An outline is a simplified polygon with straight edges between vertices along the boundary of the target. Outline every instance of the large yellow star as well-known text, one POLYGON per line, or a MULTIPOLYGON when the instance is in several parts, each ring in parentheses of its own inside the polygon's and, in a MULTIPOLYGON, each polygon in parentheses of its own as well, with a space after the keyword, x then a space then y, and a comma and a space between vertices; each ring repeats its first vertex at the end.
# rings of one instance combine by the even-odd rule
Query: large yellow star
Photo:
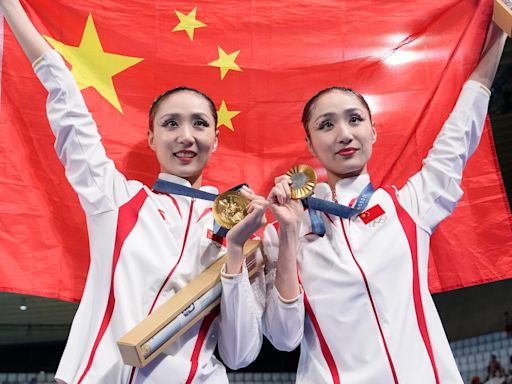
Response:
POLYGON ((235 62, 237 57, 240 52, 240 50, 235 51, 228 55, 219 45, 218 50, 219 58, 214 61, 209 63, 208 65, 218 67, 220 68, 221 79, 223 79, 226 75, 229 70, 242 71, 242 70, 235 62))
POLYGON ((174 28, 172 32, 182 31, 186 31, 187 35, 189 36, 190 40, 193 40, 195 28, 207 27, 207 24, 201 22, 196 19, 196 15, 197 7, 195 7, 190 13, 186 14, 176 11, 175 12, 180 21, 174 28))
POLYGON ((89 87, 93 87, 102 96, 114 106, 119 112, 123 113, 112 79, 115 75, 138 63, 144 59, 104 52, 91 15, 89 14, 79 47, 66 45, 50 37, 46 36, 47 41, 72 65, 72 73, 81 91, 82 90, 89 87))
POLYGON ((217 110, 218 115, 218 119, 217 128, 221 126, 221 125, 225 125, 225 126, 233 131, 234 131, 233 125, 231 120, 241 112, 242 111, 229 111, 224 100, 222 100, 221 105, 218 111, 217 110))

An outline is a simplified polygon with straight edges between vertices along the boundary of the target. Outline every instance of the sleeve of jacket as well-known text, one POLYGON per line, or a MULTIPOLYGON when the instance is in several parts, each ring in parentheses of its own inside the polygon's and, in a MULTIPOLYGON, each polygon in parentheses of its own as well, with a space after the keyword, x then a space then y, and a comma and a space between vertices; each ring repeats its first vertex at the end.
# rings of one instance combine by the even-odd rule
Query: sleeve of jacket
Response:
POLYGON ((302 339, 304 330, 305 311, 304 302, 304 293, 302 290, 297 298, 290 300, 283 299, 274 285, 279 247, 279 243, 277 231, 273 224, 269 224, 265 229, 263 239, 264 250, 266 257, 266 304, 263 320, 263 327, 265 335, 275 348, 284 351, 292 351, 299 345, 302 339))
POLYGON ((47 105, 47 115, 53 132, 56 138, 55 149, 60 160, 64 166, 67 178, 79 197, 82 206, 86 213, 90 215, 114 209, 130 199, 129 184, 123 175, 117 171, 113 162, 107 156, 94 120, 88 110, 81 93, 71 73, 58 53, 53 50, 48 52, 34 62, 34 70, 39 79, 48 92, 47 105))
MULTIPOLYGON (((225 274, 223 266, 221 274, 222 290, 218 346, 220 355, 225 364, 232 369, 240 369, 252 363, 257 357, 260 351, 262 343, 262 316, 265 304, 265 277, 262 270, 255 273, 249 281, 247 266, 244 262, 242 273, 234 275, 225 274)), ((259 250, 256 256, 261 262, 262 255, 259 250)))
POLYGON ((422 169, 408 180, 406 184, 399 192, 398 197, 400 202, 413 217, 419 225, 430 233, 434 231, 438 224, 454 210, 463 193, 460 186, 463 172, 467 161, 476 149, 480 141, 486 117, 490 93, 488 89, 479 83, 471 80, 466 82, 459 96, 457 103, 449 117, 443 126, 426 158, 424 159, 422 169))

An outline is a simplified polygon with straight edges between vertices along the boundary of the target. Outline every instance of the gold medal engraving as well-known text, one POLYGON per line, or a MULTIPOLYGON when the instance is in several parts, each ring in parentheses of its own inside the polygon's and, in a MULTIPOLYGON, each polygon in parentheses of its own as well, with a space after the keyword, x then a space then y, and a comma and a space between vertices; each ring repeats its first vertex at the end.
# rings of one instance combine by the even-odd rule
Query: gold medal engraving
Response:
POLYGON ((218 196, 214 201, 213 210, 213 215, 216 222, 225 228, 230 229, 247 216, 247 209, 249 201, 238 192, 234 191, 226 191, 218 196))

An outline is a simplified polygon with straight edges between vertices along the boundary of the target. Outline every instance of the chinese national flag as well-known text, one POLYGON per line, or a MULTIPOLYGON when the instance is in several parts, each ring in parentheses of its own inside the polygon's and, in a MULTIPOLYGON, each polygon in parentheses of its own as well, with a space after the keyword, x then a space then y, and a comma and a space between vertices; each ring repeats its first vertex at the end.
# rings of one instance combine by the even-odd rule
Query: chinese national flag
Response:
MULTIPOLYGON (((197 88, 212 96, 219 110, 220 147, 210 161, 204 182, 226 189, 245 181, 261 194, 266 196, 275 177, 299 162, 320 166, 308 153, 300 120, 303 105, 318 89, 333 85, 349 86, 367 95, 379 135, 369 169, 375 185, 394 184, 400 187, 419 169, 441 126, 452 109, 464 81, 477 63, 492 10, 492 0, 388 1, 248 1, 244 0, 206 1, 85 0, 78 2, 59 0, 29 0, 22 3, 39 30, 64 57, 81 88, 87 104, 98 125, 107 153, 126 176, 152 185, 159 171, 154 154, 147 147, 148 108, 156 95, 181 84, 197 88)), ((65 179, 64 170, 53 151, 53 137, 45 115, 45 93, 7 26, 4 30, 1 82, 0 155, 0 290, 40 295, 76 301, 81 297, 89 262, 85 220, 77 198, 65 179)), ((438 228, 432 239, 430 266, 430 290, 439 291, 512 277, 512 223, 488 124, 478 149, 465 170, 463 186, 465 194, 453 215, 438 228)))

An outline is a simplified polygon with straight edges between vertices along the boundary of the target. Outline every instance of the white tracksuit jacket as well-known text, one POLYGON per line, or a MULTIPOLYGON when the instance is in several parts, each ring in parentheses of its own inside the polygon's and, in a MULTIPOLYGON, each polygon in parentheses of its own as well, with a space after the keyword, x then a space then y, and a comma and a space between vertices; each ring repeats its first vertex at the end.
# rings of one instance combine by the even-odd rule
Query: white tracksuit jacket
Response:
MULTIPOLYGON (((463 193, 460 187, 461 176, 467 160, 478 145, 485 120, 490 92, 478 82, 468 81, 464 86, 455 108, 439 134, 420 171, 408 180, 404 188, 385 187, 377 189, 366 209, 376 218, 365 225, 360 217, 344 219, 321 213, 327 231, 324 237, 312 234, 309 216, 306 210, 301 225, 297 260, 303 292, 295 302, 287 303, 281 300, 275 287, 271 288, 264 318, 264 331, 277 349, 289 350, 301 343, 301 353, 296 383, 384 384, 389 383, 413 384, 434 383, 453 384, 462 382, 442 325, 429 292, 427 279, 430 236, 437 225, 452 212, 463 193)), ((368 174, 349 179, 341 180, 336 185, 337 202, 348 205, 370 181, 368 174)), ((264 249, 274 264, 278 253, 277 225, 268 224, 264 236, 264 249)), ((316 197, 332 200, 331 192, 327 184, 319 184, 315 190, 316 197)), ((268 285, 273 281, 269 274, 268 285)))
MULTIPOLYGON (((189 330, 160 357, 143 369, 137 370, 123 364, 116 343, 117 339, 146 317, 149 313, 182 288, 225 252, 224 248, 207 237, 213 225, 211 202, 157 193, 137 181, 127 180, 107 157, 97 129, 72 76, 59 55, 52 50, 34 63, 35 72, 49 93, 47 104, 47 115, 56 138, 55 149, 65 168, 67 178, 78 195, 86 215, 90 246, 91 261, 83 296, 72 325, 68 341, 56 375, 56 379, 69 383, 186 383, 228 383, 225 367, 212 355, 217 343, 223 360, 233 368, 244 366, 255 360, 261 345, 261 322, 264 300, 260 288, 254 296, 245 270, 231 279, 222 278, 223 292, 219 316, 208 316, 189 330)), ((190 186, 186 180, 167 174, 160 174, 161 178, 190 186)), ((217 193, 214 187, 202 187, 206 192, 217 193)), ((261 277, 254 282, 259 287, 263 284, 261 277)))

